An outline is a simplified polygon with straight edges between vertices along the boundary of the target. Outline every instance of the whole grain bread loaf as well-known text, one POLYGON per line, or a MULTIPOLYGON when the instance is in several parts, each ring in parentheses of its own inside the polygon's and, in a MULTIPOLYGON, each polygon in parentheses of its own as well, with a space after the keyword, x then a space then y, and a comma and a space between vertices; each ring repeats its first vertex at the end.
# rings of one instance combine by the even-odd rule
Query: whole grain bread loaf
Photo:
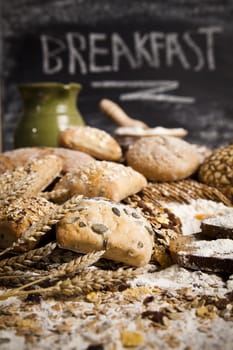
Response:
MULTIPOLYGON (((6 248, 12 245, 17 239, 21 237, 24 232, 30 227, 55 209, 55 204, 52 203, 40 196, 31 196, 33 197, 18 198, 13 202, 6 206, 0 207, 0 248, 6 248)), ((40 242, 35 239, 28 241, 26 245, 21 247, 27 249, 25 250, 32 249, 40 242)))

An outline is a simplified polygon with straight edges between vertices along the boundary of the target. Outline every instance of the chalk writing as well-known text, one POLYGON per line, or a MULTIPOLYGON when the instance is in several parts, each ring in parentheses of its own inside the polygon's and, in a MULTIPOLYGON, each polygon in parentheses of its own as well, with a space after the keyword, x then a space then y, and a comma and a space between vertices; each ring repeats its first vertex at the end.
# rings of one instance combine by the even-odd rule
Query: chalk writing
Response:
POLYGON ((140 90, 135 92, 124 93, 120 94, 119 99, 122 101, 130 101, 147 100, 160 102, 179 103, 194 103, 196 99, 192 97, 171 95, 165 94, 169 91, 176 90, 180 85, 178 81, 159 81, 153 80, 155 81, 95 81, 90 84, 94 88, 119 88, 117 89, 126 88, 145 88, 144 90, 140 90))
POLYGON ((66 33, 62 36, 54 36, 43 34, 40 36, 42 55, 42 70, 44 74, 51 75, 64 71, 70 75, 74 75, 77 73, 84 75, 90 73, 118 72, 123 64, 131 70, 137 70, 146 66, 151 68, 158 69, 162 67, 169 68, 178 66, 185 70, 191 70, 196 72, 206 69, 211 71, 216 69, 215 46, 216 35, 222 34, 223 30, 220 26, 199 27, 195 31, 175 32, 160 32, 154 31, 143 33, 136 31, 128 34, 127 38, 118 32, 108 33, 103 33, 92 32, 85 34, 78 32, 70 32, 66 33))

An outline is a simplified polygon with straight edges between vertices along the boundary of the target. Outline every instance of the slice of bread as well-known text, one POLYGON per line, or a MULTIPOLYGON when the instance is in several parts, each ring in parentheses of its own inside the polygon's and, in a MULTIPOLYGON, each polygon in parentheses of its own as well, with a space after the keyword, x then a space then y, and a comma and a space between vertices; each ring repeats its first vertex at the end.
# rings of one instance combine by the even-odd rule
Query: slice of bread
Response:
POLYGON ((196 234, 188 236, 180 236, 176 239, 171 242, 169 247, 170 251, 172 257, 174 262, 183 267, 194 270, 201 270, 210 272, 214 272, 233 273, 233 240, 229 239, 225 239, 207 240, 200 239, 200 234, 196 234))
POLYGON ((202 221, 201 226, 202 233, 206 236, 207 236, 214 239, 223 238, 233 239, 233 216, 229 214, 227 215, 217 216, 209 218, 206 219, 202 221))

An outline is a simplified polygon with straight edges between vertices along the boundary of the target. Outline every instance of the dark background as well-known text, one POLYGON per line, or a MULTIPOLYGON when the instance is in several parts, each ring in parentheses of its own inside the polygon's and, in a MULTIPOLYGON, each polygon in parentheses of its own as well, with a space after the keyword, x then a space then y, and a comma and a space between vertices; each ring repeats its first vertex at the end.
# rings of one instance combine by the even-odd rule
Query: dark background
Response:
MULTIPOLYGON (((224 1, 214 0, 165 0, 150 1, 146 0, 84 0, 8 0, 2 2, 2 35, 3 51, 1 76, 3 84, 3 146, 5 150, 13 148, 13 134, 18 121, 21 102, 16 85, 23 82, 54 81, 68 82, 73 81, 81 83, 83 87, 78 102, 79 108, 87 124, 105 129, 111 132, 116 126, 99 112, 98 104, 101 98, 109 98, 120 104, 130 116, 146 121, 150 126, 181 127, 188 129, 189 133, 186 139, 192 142, 203 144, 212 148, 232 142, 233 136, 233 0, 224 1), (60 55, 64 67, 58 73, 48 74, 43 70, 40 35, 48 35, 65 43, 67 32, 78 33, 86 40, 86 49, 83 56, 88 68, 90 48, 88 42, 91 33, 104 33, 106 40, 98 43, 99 47, 109 50, 109 55, 103 55, 98 62, 100 67, 110 64, 112 59, 110 45, 113 32, 118 34, 136 58, 132 38, 135 31, 145 35, 154 32, 161 32, 165 35, 171 33, 176 33, 179 39, 179 43, 189 63, 189 68, 185 69, 177 57, 171 66, 166 65, 166 50, 161 50, 160 63, 159 67, 153 67, 144 58, 138 68, 132 70, 127 59, 121 58, 118 71, 96 73, 87 68, 86 74, 82 74, 77 63, 74 75, 68 71, 69 52, 65 49, 60 55), (94 88, 91 83, 105 81, 127 81, 174 81, 179 84, 178 88, 163 94, 193 99, 193 103, 169 102, 164 99, 160 100, 149 99, 123 100, 121 95, 138 91, 146 88, 94 88), (183 40, 184 33, 189 32, 202 54, 206 53, 206 36, 198 34, 199 27, 220 27, 222 32, 214 35, 214 49, 215 69, 210 69, 206 62, 200 70, 196 72, 197 58, 194 51, 183 40)), ((145 49, 151 54, 149 43, 145 49)))

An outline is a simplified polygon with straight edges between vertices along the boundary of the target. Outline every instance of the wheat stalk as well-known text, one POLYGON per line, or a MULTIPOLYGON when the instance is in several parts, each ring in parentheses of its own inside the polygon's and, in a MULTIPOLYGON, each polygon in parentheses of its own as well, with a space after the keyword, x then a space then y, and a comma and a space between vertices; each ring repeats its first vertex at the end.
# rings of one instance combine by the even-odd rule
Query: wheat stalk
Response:
POLYGON ((56 243, 52 242, 50 242, 45 246, 26 252, 26 253, 11 257, 0 261, 0 273, 8 273, 12 272, 16 270, 24 270, 30 266, 31 267, 32 266, 39 261, 50 254, 54 250, 57 245, 56 243))
POLYGON ((24 285, 21 286, 7 293, 9 298, 9 296, 12 296, 17 295, 17 293, 21 290, 29 287, 36 284, 41 284, 39 283, 44 282, 49 279, 52 280, 66 276, 70 277, 74 275, 79 271, 91 265, 100 259, 100 258, 104 253, 106 251, 99 251, 97 252, 92 252, 85 255, 79 257, 71 261, 72 262, 62 264, 58 270, 53 270, 49 272, 49 274, 24 285))
MULTIPOLYGON (((139 273, 143 273, 141 268, 135 269, 130 268, 128 269, 120 268, 116 271, 94 270, 84 271, 72 278, 67 278, 63 280, 58 281, 55 285, 49 287, 32 290, 27 290, 19 291, 13 296, 26 296, 30 294, 36 294, 34 293, 44 294, 48 296, 62 295, 67 297, 80 295, 88 292, 95 291, 112 288, 124 282, 128 279, 135 278, 139 273)), ((4 300, 11 296, 10 292, 0 295, 0 300, 4 300)))
POLYGON ((46 267, 48 265, 49 267, 53 265, 61 264, 66 263, 74 259, 78 256, 81 256, 77 253, 72 251, 66 250, 60 248, 56 248, 50 255, 43 258, 43 263, 46 267))
POLYGON ((46 215, 40 220, 24 231, 21 237, 9 247, 2 251, 0 255, 1 256, 8 252, 16 249, 23 245, 27 244, 28 241, 37 241, 49 231, 53 225, 54 225, 59 221, 69 212, 75 210, 77 206, 80 202, 83 196, 73 196, 70 200, 66 201, 63 205, 57 207, 52 211, 46 215))
MULTIPOLYGON (((33 281, 39 277, 41 277, 41 271, 39 270, 30 269, 30 274, 20 271, 15 272, 12 276, 12 274, 8 274, 0 275, 0 283, 3 287, 3 285, 7 287, 11 286, 18 287, 16 286, 21 286, 26 283, 28 283, 31 281, 33 281), (31 274, 34 273, 35 273, 35 275, 31 274)), ((43 276, 48 275, 45 273, 43 273, 43 276)))

